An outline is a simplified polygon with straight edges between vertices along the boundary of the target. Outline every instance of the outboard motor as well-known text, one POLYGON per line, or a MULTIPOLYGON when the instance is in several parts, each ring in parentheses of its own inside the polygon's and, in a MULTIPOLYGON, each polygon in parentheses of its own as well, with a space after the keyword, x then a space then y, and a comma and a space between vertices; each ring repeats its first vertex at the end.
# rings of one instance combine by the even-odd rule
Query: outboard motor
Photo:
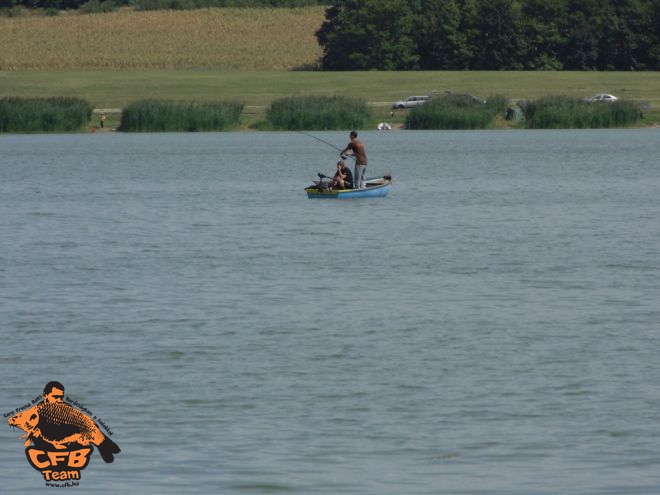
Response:
POLYGON ((319 180, 316 184, 318 189, 320 192, 327 191, 331 190, 331 179, 325 175, 321 173, 318 173, 319 180))

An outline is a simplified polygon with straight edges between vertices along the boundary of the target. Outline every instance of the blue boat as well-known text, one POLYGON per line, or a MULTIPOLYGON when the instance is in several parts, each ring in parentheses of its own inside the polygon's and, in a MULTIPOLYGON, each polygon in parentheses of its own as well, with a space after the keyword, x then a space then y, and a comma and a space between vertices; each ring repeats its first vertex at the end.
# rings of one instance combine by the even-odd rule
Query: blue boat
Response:
POLYGON ((365 189, 334 189, 329 186, 330 180, 322 174, 319 174, 320 179, 305 189, 309 198, 346 199, 376 197, 385 197, 389 192, 392 182, 392 178, 389 174, 381 177, 365 179, 365 189))

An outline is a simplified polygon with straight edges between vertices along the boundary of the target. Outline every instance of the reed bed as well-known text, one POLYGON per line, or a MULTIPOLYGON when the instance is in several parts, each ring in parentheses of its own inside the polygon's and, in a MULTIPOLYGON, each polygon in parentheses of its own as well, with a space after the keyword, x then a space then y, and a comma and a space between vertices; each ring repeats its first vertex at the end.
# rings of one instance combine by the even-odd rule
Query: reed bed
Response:
POLYGON ((91 104, 83 99, 70 97, 32 98, 8 97, 0 98, 0 132, 4 133, 71 132, 79 131, 91 119, 93 108, 91 104))
POLYGON ((488 98, 485 103, 472 97, 464 95, 444 95, 433 98, 423 105, 413 108, 407 116, 405 122, 406 129, 428 130, 451 129, 484 129, 493 127, 496 117, 503 114, 508 104, 508 100, 502 96, 493 96, 488 98))
POLYGON ((641 120, 642 116, 639 105, 632 102, 620 100, 612 103, 590 102, 577 98, 565 96, 548 96, 522 105, 525 118, 525 127, 533 129, 600 128, 617 128, 635 125, 641 120))
POLYGON ((299 8, 214 8, 186 11, 138 11, 127 9, 101 14, 65 14, 54 16, 0 17, 0 70, 123 69, 208 69, 243 70, 290 69, 314 66, 322 53, 314 33, 322 24, 324 17, 324 7, 299 8))
POLYGON ((266 121, 268 127, 277 130, 287 130, 291 131, 306 130, 339 130, 349 128, 363 128, 370 118, 370 111, 366 102, 360 99, 342 96, 302 96, 298 97, 288 97, 275 100, 266 111, 266 121))
POLYGON ((122 112, 119 130, 125 132, 180 132, 223 131, 235 128, 239 125, 243 104, 239 102, 180 102, 152 99, 132 102, 122 112))

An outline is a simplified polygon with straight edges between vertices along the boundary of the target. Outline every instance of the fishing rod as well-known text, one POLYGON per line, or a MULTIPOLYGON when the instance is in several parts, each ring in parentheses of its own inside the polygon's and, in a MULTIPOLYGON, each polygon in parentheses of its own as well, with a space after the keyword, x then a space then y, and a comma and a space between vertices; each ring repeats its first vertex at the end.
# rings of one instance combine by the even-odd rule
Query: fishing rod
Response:
MULTIPOLYGON (((339 148, 333 144, 318 137, 308 133, 302 131, 298 131, 298 133, 299 133, 317 140, 333 148, 341 153, 343 150, 339 148)), ((341 157, 344 159, 348 156, 355 160, 356 159, 354 155, 352 154, 346 155, 342 154, 341 157)))

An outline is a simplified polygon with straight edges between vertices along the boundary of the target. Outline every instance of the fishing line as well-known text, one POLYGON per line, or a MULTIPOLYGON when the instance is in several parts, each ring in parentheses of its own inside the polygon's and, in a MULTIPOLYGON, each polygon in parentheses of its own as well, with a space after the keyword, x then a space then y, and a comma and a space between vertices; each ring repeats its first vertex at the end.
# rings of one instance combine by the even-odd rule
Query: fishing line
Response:
MULTIPOLYGON (((308 133, 301 131, 296 131, 299 133, 317 140, 333 148, 341 153, 343 150, 339 148, 333 144, 323 139, 308 133)), ((355 160, 356 159, 354 155, 350 154, 351 155, 345 155, 350 157, 355 160)), ((343 155, 342 158, 344 157, 343 155)))

